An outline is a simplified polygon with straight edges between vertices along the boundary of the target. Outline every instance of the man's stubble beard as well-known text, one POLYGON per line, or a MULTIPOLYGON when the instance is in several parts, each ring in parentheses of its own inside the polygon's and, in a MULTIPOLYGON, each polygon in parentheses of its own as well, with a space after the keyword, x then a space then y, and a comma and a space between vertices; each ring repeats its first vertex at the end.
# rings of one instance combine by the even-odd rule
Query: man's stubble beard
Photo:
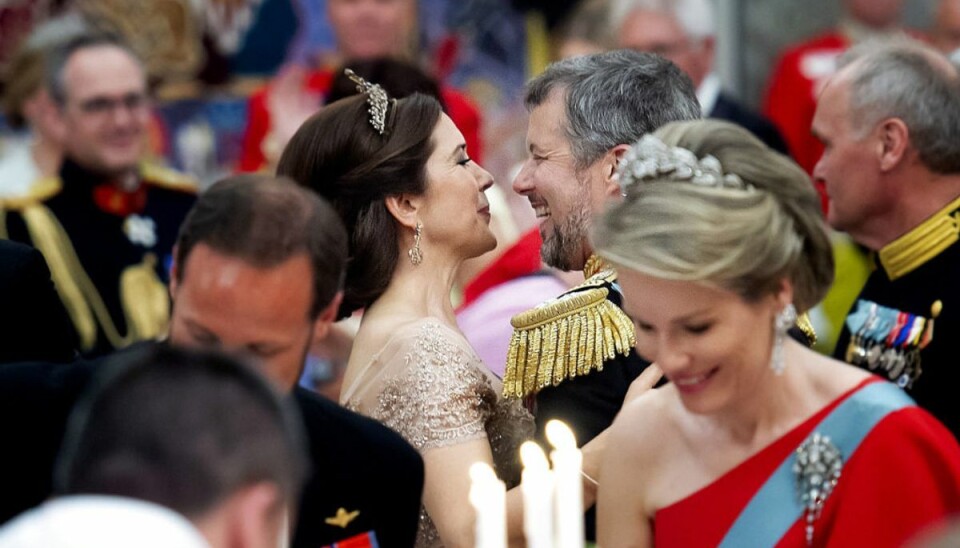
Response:
POLYGON ((590 213, 587 207, 582 203, 586 198, 584 197, 579 208, 572 212, 570 216, 561 223, 555 223, 553 230, 545 235, 541 230, 541 235, 543 242, 541 249, 541 258, 549 266, 565 271, 573 271, 582 269, 585 255, 583 248, 590 224, 590 213))

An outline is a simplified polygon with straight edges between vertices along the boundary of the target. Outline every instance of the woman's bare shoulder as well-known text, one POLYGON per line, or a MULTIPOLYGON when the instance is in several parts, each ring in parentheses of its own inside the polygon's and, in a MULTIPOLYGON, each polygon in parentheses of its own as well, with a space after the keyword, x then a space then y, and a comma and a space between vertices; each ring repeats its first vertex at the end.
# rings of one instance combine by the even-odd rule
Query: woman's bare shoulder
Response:
POLYGON ((660 388, 652 389, 626 403, 617 416, 611 428, 610 437, 618 444, 623 444, 624 448, 636 449, 644 453, 655 445, 652 442, 661 446, 665 438, 670 438, 669 433, 674 430, 675 418, 675 396, 673 389, 669 384, 660 388))

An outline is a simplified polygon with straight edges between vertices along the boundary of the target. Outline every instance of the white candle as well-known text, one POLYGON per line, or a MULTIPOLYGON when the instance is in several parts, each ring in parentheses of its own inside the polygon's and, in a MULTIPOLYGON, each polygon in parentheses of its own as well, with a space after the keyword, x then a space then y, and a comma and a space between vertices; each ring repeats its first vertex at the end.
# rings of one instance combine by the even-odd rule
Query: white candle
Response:
POLYGON ((504 483, 498 479, 491 466, 482 462, 477 462, 472 465, 469 472, 472 481, 468 499, 475 510, 476 517, 475 530, 475 548, 506 548, 506 491, 504 483))
POLYGON ((528 441, 521 445, 521 459, 524 465, 521 481, 521 489, 523 500, 524 531, 527 548, 553 548, 553 494, 554 486, 553 475, 549 468, 549 464, 543 451, 536 443, 528 441))
POLYGON ((550 453, 556 486, 555 493, 555 512, 556 534, 555 548, 584 548, 582 476, 581 478, 582 455, 576 444, 576 440, 570 428, 561 421, 551 420, 546 426, 546 438, 555 449, 550 453))

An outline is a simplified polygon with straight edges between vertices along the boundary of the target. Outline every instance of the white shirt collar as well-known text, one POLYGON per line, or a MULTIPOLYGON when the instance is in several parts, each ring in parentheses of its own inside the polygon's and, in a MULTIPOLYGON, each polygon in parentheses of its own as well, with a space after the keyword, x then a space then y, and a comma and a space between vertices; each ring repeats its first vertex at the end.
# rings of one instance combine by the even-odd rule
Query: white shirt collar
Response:
POLYGON ((162 506, 147 502, 123 497, 83 495, 54 499, 21 515, 0 529, 0 545, 4 548, 23 548, 41 546, 48 548, 116 548, 134 546, 145 548, 163 548, 175 546, 179 548, 209 548, 209 544, 196 528, 182 515, 162 506))
POLYGON ((704 117, 709 116, 715 107, 717 101, 721 90, 721 82, 719 77, 715 72, 710 72, 705 76, 697 90, 696 94, 704 117))

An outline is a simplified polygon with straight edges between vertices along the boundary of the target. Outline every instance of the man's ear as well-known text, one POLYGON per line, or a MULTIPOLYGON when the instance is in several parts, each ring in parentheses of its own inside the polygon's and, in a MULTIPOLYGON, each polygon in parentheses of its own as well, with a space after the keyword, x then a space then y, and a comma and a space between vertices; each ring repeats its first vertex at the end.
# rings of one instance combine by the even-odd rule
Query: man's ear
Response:
POLYGON ((604 158, 603 174, 605 187, 604 191, 607 196, 620 196, 621 190, 618 180, 616 176, 618 167, 624 156, 630 148, 630 145, 620 144, 611 149, 604 158))
POLYGON ((910 148, 909 129, 900 118, 890 118, 881 122, 877 129, 879 139, 880 167, 882 171, 886 172, 891 170, 901 163, 910 148))
POLYGON ((385 204, 388 210, 395 219, 402 225, 411 229, 414 229, 417 223, 419 213, 422 206, 422 198, 411 194, 401 194, 385 197, 385 204))
POLYGON ((339 290, 329 304, 325 307, 314 321, 313 340, 318 341, 323 340, 329 332, 331 326, 336 319, 338 311, 343 299, 343 292, 339 290))
POLYGON ((286 528, 286 511, 280 492, 276 484, 261 481, 244 488, 233 494, 228 507, 233 510, 232 515, 227 518, 232 530, 227 537, 235 542, 234 546, 249 547, 271 545, 283 538, 287 538, 289 534, 286 528))

